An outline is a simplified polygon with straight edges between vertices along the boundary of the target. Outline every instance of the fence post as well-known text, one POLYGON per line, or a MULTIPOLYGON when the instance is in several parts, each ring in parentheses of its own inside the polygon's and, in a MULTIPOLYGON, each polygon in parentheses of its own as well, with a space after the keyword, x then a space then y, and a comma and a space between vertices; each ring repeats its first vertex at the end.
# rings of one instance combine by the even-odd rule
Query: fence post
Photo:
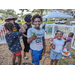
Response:
POLYGON ((52 25, 52 38, 54 35, 54 25, 52 25))

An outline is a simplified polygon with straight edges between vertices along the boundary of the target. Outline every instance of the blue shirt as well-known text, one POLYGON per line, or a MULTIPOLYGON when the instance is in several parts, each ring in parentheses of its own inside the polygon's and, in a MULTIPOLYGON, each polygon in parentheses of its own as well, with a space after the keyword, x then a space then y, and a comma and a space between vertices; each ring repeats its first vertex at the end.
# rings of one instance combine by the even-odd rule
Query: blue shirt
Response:
POLYGON ((22 32, 11 32, 10 34, 6 33, 5 37, 9 47, 9 49, 12 53, 16 53, 22 50, 22 48, 20 42, 20 36, 22 36, 22 32))

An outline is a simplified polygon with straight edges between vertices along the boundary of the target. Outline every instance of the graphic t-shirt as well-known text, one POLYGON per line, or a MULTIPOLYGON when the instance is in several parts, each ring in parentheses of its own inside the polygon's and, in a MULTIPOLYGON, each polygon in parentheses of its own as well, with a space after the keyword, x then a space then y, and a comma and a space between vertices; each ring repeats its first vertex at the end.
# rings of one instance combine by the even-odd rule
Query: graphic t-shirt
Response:
POLYGON ((65 41, 64 39, 58 40, 59 39, 54 39, 53 41, 53 45, 55 45, 55 47, 54 51, 58 53, 62 52, 60 51, 63 50, 63 48, 65 41))
POLYGON ((13 31, 19 31, 20 27, 17 23, 14 23, 14 26, 13 31))
POLYGON ((45 37, 45 33, 44 29, 40 28, 40 30, 38 30, 34 28, 30 28, 29 30, 28 28, 27 37, 27 38, 31 38, 34 34, 33 34, 34 32, 37 36, 37 39, 33 40, 30 44, 30 47, 31 49, 39 51, 43 49, 43 39, 41 38, 45 37))

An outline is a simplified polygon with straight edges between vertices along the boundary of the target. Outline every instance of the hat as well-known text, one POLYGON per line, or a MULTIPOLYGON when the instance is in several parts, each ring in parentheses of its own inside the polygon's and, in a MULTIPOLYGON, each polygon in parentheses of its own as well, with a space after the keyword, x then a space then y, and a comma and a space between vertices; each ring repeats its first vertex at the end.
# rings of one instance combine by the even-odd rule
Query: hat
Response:
POLYGON ((5 22, 7 22, 11 19, 17 20, 17 18, 16 18, 11 15, 9 15, 8 18, 5 19, 5 22))

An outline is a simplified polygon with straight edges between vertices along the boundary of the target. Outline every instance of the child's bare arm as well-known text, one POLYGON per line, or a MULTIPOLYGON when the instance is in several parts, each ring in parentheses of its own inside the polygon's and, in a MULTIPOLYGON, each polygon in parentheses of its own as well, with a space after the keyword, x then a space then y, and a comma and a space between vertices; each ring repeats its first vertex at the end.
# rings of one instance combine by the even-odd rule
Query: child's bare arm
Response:
POLYGON ((70 41, 68 40, 68 39, 64 41, 66 42, 70 41))
POLYGON ((55 49, 55 45, 52 44, 52 48, 55 49))

